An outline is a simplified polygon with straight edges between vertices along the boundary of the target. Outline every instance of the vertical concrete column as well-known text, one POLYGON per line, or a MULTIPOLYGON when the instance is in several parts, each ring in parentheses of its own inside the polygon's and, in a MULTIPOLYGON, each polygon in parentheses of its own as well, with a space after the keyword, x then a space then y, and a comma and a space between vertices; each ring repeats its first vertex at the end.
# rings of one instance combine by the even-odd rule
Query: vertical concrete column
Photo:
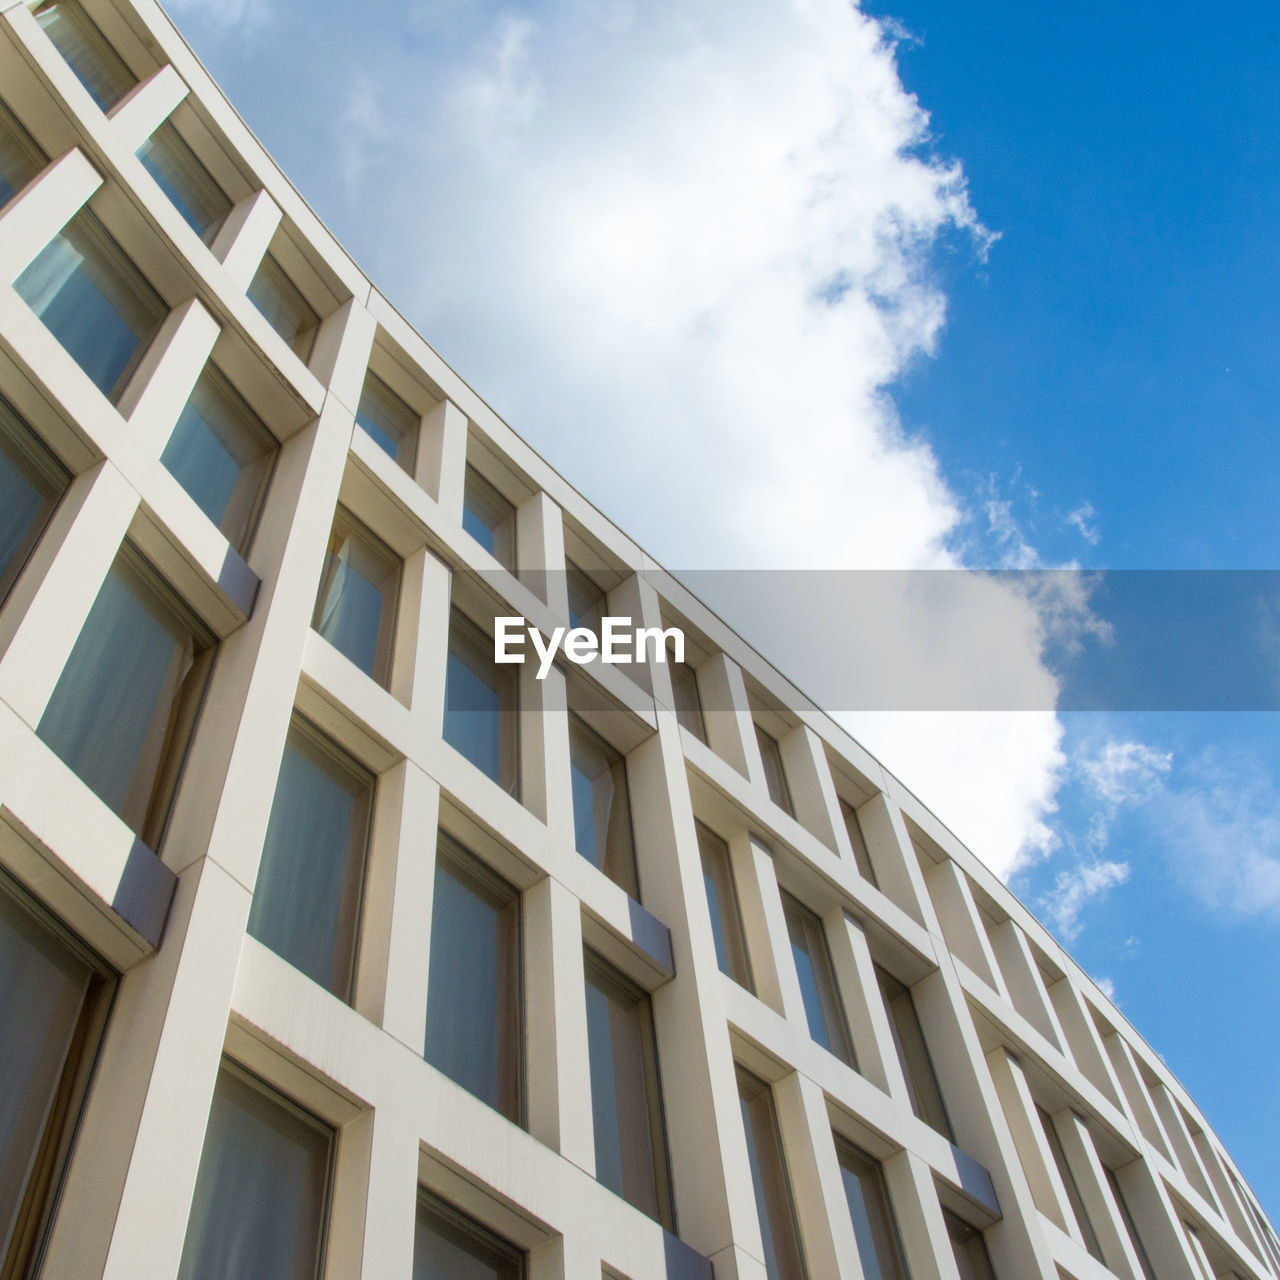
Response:
POLYGON ((839 992, 849 1026, 859 1073, 910 1110, 910 1096, 900 1062, 894 1050, 893 1032, 880 990, 869 945, 862 925, 839 908, 826 915, 823 921, 839 992))
POLYGON ((722 653, 716 653, 698 668, 698 682, 709 746, 715 753, 762 789, 765 785, 765 777, 750 710, 750 705, 741 670, 738 665, 722 653))
MULTIPOLYGON (((784 770, 797 820, 827 848, 840 852, 842 838, 847 846, 848 840, 838 798, 822 742, 809 726, 802 724, 780 741, 779 747, 784 770)), ((851 857, 851 848, 846 855, 851 857)))
POLYGON ((16 632, 12 635, 0 663, 0 694, 33 729, 39 722, 105 578, 117 554, 137 506, 138 495, 114 466, 105 462, 74 480, 52 525, 41 544, 41 576, 29 575, 32 589, 16 632))
POLYGON ((587 1033, 581 910, 577 897, 549 875, 525 892, 523 900, 527 998, 526 1012, 528 1121, 530 1134, 593 1176, 596 1168, 587 1033))
POLYGON ((948 950, 961 960, 974 974, 1000 996, 1009 1000, 1009 994, 966 875, 952 860, 946 859, 928 872, 928 885, 939 923, 938 935, 948 950))
POLYGON ((170 115, 187 96, 188 88, 172 65, 165 65, 131 90, 112 109, 109 116, 119 141, 131 152, 135 152, 170 115))
POLYGON ((517 572, 520 579, 535 595, 549 605, 557 618, 568 619, 568 600, 562 510, 544 491, 538 491, 515 509, 517 572))
MULTIPOLYGON (((660 610, 656 594, 639 572, 626 579, 608 593, 608 609, 610 616, 630 617, 636 627, 662 626, 660 610)), ((640 664, 628 664, 621 668, 644 691, 669 708, 673 705, 669 672, 665 664, 647 662, 640 664), (659 673, 655 685, 655 673, 659 673)))
POLYGON ((905 1257, 906 1269, 912 1280, 960 1280, 936 1188, 927 1163, 909 1150, 903 1150, 886 1160, 882 1166, 887 1192, 898 1227, 905 1257))
POLYGON ((926 928, 932 928, 934 915, 922 870, 899 807, 885 792, 878 792, 857 809, 859 821, 879 886, 883 892, 911 917, 926 928))
POLYGON ((1162 1280, 1203 1280, 1203 1275, 1190 1257, 1190 1246, 1182 1225, 1180 1212, 1169 1197, 1161 1177, 1147 1160, 1138 1158, 1116 1171, 1116 1178, 1154 1272, 1162 1280))
POLYGON ((11 284, 40 253, 55 234, 75 216, 102 184, 103 178, 79 149, 67 153, 49 165, 0 211, 0 284, 11 284))
POLYGON ((414 477, 417 482, 436 502, 445 516, 458 524, 462 521, 465 480, 468 420, 460 408, 448 400, 444 400, 424 417, 417 451, 414 477))
POLYGON ((1118 1108, 1122 1107, 1121 1090, 1108 1059, 1095 1023, 1085 1000, 1070 977, 1063 977, 1048 988, 1048 995, 1070 1052, 1076 1063, 1101 1092, 1118 1108))
POLYGON ((1151 1095, 1165 1132, 1169 1137, 1176 1161, 1190 1184, 1207 1202, 1211 1207, 1217 1207, 1213 1193, 1186 1124, 1179 1104, 1162 1081, 1158 1080, 1151 1085, 1151 1095))
POLYGON ((1024 932, 1012 919, 1005 919, 989 932, 991 945, 1014 1006, 1052 1045, 1066 1051, 1065 1040, 1050 1002, 1045 984, 1024 932))
POLYGON ((350 297, 321 322, 308 364, 311 371, 328 390, 329 395, 339 400, 353 418, 358 407, 376 331, 376 320, 362 302, 350 297))
POLYGON ((416 765, 404 760, 378 779, 367 869, 354 1007, 416 1053, 422 1053, 425 1039, 430 930, 433 901, 439 810, 439 786, 416 765))
POLYGON ((248 290, 281 220, 281 211, 265 190, 259 190, 235 205, 225 219, 212 245, 213 254, 223 265, 236 289, 248 290))
MULTIPOLYGON (((544 681, 534 681, 541 705, 524 721, 530 733, 538 736, 541 789, 541 810, 553 839, 564 848, 574 848, 576 839, 572 805, 571 752, 568 719, 566 677, 559 667, 551 667, 544 681)), ((529 662, 521 670, 531 674, 534 669, 529 662)))
POLYGON ((1122 1035, 1113 1031, 1104 1041, 1104 1047, 1128 1105, 1128 1110, 1143 1137, 1167 1160, 1172 1160, 1170 1144, 1153 1104, 1132 1050, 1122 1035))
POLYGON ((744 829, 733 834, 728 842, 730 864, 750 970, 757 997, 785 1017, 803 1016, 803 1006, 794 966, 790 964, 790 953, 771 851, 744 829))

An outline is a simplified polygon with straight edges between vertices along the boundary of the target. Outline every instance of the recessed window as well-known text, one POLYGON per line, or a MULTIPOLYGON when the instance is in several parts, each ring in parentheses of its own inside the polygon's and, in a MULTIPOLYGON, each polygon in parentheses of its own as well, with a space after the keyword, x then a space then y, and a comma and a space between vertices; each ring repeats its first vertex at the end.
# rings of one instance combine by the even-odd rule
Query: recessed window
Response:
POLYGON ((851 1066, 856 1065, 822 923, 818 916, 789 894, 782 892, 782 903, 811 1039, 851 1066))
POLYGON ((586 628, 599 635, 607 606, 605 593, 586 572, 571 561, 566 561, 569 616, 571 628, 586 628))
POLYGON ((589 951, 585 957, 586 1009, 597 1180, 670 1229, 673 1224, 650 998, 589 951))
POLYGON ((789 814, 795 815, 777 740, 755 723, 754 729, 764 770, 766 785, 769 795, 774 804, 789 814))
POLYGON ((168 311, 162 299, 97 219, 86 210, 81 212, 57 234, 15 281, 14 288, 105 396, 117 398, 168 311))
POLYGON ((162 453, 162 463, 233 546, 243 550, 254 524, 276 447, 263 424, 215 366, 208 363, 197 382, 162 453))
POLYGON ((359 668, 385 686, 389 681, 401 561, 380 540, 349 514, 340 510, 334 521, 311 626, 359 668))
POLYGON ((721 971, 748 990, 753 988, 728 847, 720 837, 700 823, 696 827, 706 893, 718 965, 721 971))
POLYGON ((126 546, 109 570, 39 723, 37 734, 77 775, 139 835, 154 843, 165 816, 214 654, 213 638, 197 623, 136 552, 126 546))
POLYGON ((837 1150, 844 1189, 858 1250, 858 1258, 865 1280, 907 1280, 899 1242, 879 1163, 846 1142, 837 1139, 837 1150))
POLYGON ((783 1155, 779 1130, 770 1086, 739 1067, 736 1073, 750 1169, 757 1208, 768 1280, 805 1280, 807 1275, 802 1256, 794 1207, 783 1155))
POLYGON ((853 806, 841 797, 840 806, 842 816, 852 849, 856 865, 860 874, 874 886, 878 887, 877 879, 857 813, 853 806))
POLYGON ((115 980, 19 894, 11 894, 6 880, 0 888, 0 1092, 0 1275, 24 1277, 47 1227, 102 1030, 115 980))
POLYGON ((504 567, 514 572, 516 564, 515 525, 515 507, 475 468, 468 463, 465 479, 463 521, 464 530, 504 567))
POLYGON ((4 205, 34 177, 44 165, 45 159, 39 148, 9 111, 0 104, 0 208, 4 205))
POLYGON ((231 201, 172 123, 166 121, 138 148, 138 158, 195 233, 207 243, 211 243, 231 207, 231 201))
POLYGON ((376 443, 406 471, 412 473, 414 464, 420 416, 383 381, 370 371, 366 375, 356 415, 356 422, 373 438, 376 443))
POLYGON ((576 850, 633 897, 638 897, 627 775, 624 758, 597 735, 578 717, 571 714, 569 719, 572 799, 576 850))
MULTIPOLYGON (((1115 1172, 1107 1166, 1105 1172, 1107 1183, 1116 1207, 1124 1224, 1139 1261, 1145 1280, 1156 1280, 1150 1260, 1134 1219, 1115 1172)), ((1245 1204, 1252 1207, 1246 1199, 1245 1204)), ((1255 1215, 1255 1226, 1258 1220, 1255 1215)))
POLYGON ((979 1230, 944 1208, 943 1213, 960 1280, 996 1280, 995 1275, 982 1234, 979 1230))
POLYGON ((419 1199, 415 1235, 413 1280, 439 1280, 444 1277, 455 1277, 459 1280, 523 1280, 525 1273, 523 1253, 439 1198, 422 1191, 419 1199))
POLYGON ((1086 1209, 1054 1121, 1047 1111, 1037 1105, 1036 1111, 1067 1197, 1068 1202, 1086 1249, 1096 1260, 1105 1264, 1100 1245, 1086 1209))
POLYGON ((47 523, 67 482, 67 474, 31 433, 18 415, 0 399, 0 603, 4 600, 16 580, 47 523))
POLYGON ((451 840, 441 836, 436 865, 431 927, 426 1034, 424 1050, 425 1060, 515 1123, 521 1121, 520 899, 517 891, 451 840))
POLYGON ((247 926, 250 935, 339 998, 349 999, 355 962, 359 913, 372 804, 373 777, 308 723, 296 718, 286 740, 247 926))
POLYGON ((35 9, 35 17, 97 105, 105 112, 117 103, 138 81, 98 27, 75 0, 47 0, 35 9))
POLYGON ((668 652, 668 666, 672 687, 674 706, 678 723, 702 742, 707 744, 707 736, 696 671, 687 663, 674 661, 668 652))
POLYGON ((445 694, 443 738, 480 770, 514 796, 518 791, 516 684, 514 666, 494 664, 492 640, 456 608, 451 613, 445 694))
POLYGON ((177 1280, 226 1280, 230 1277, 270 1277, 274 1280, 316 1280, 323 1260, 333 1138, 331 1129, 232 1065, 224 1063, 215 1086, 177 1280))
POLYGON ((247 295, 276 331, 304 363, 309 358, 320 321, 318 315, 276 259, 268 252, 264 257, 247 291, 247 295))
POLYGON ((877 964, 875 969, 879 986, 889 1019, 895 1048, 907 1087, 914 1114, 950 1140, 954 1138, 910 990, 877 964))

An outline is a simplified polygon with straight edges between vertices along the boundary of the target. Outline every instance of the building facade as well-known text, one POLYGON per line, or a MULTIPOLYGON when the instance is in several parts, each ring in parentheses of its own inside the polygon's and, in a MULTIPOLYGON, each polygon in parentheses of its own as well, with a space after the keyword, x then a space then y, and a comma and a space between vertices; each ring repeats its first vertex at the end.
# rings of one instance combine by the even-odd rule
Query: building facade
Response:
POLYGON ((557 475, 452 372, 351 261, 255 141, 158 6, 145 0, 0 0, 0 1276, 7 1280, 421 1280, 438 1276, 669 1280, 1200 1280, 1280 1278, 1280 1242, 1222 1145, 1162 1061, 1026 910, 913 795, 557 475), (605 614, 685 635, 684 662, 495 665, 495 619, 598 630, 605 614))

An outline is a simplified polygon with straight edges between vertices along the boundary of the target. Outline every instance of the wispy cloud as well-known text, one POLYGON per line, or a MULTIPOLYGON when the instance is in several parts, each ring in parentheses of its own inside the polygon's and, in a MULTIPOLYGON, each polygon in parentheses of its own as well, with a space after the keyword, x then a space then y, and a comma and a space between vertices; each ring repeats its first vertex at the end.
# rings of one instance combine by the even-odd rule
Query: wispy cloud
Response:
POLYGON ((1090 545, 1095 546, 1101 542, 1101 532, 1097 523, 1098 514, 1090 502, 1085 502, 1081 506, 1070 512, 1066 518, 1067 524, 1075 528, 1090 545))
POLYGON ((1051 890, 1040 898, 1038 904, 1050 926, 1064 942, 1073 942, 1082 931, 1081 916, 1090 904, 1113 888, 1127 882, 1131 869, 1127 863, 1111 861, 1091 861, 1059 873, 1051 890))

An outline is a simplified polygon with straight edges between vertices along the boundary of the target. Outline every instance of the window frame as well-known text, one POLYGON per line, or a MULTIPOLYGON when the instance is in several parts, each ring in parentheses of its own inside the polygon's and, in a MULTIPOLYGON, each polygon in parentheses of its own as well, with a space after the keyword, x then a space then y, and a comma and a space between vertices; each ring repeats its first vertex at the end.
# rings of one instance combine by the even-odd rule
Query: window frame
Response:
POLYGON ((731 855, 727 842, 709 827, 695 819, 695 831, 703 875, 704 893, 711 922, 717 962, 719 971, 749 992, 755 994, 755 984, 731 855), (710 894, 709 888, 716 890, 714 902, 710 894))
POLYGON ((891 1034, 901 1067, 913 1113, 949 1141, 954 1142, 954 1132, 911 989, 877 963, 874 967, 878 985, 890 1026, 891 1034))
POLYGON ((463 502, 463 526, 469 536, 510 573, 516 573, 518 564, 517 507, 472 462, 468 461, 465 468, 463 502), (478 524, 488 531, 492 545, 488 545, 473 532, 472 524, 478 524))
POLYGON ((795 817, 794 805, 778 740, 757 722, 752 720, 763 769, 766 789, 772 802, 790 816, 795 817))
POLYGON ((575 774, 585 777, 592 790, 593 814, 595 818, 595 784, 605 771, 590 777, 574 762, 575 747, 596 751, 604 758, 613 789, 614 799, 602 849, 597 847, 597 857, 593 858, 581 848, 582 838, 578 829, 576 796, 573 797, 574 847, 577 852, 634 899, 639 900, 639 882, 630 791, 630 780, 626 756, 601 737, 583 718, 571 709, 568 714, 570 745, 570 783, 573 788, 575 774), (623 848, 616 847, 609 837, 616 829, 623 848), (620 816, 612 811, 621 799, 625 811, 620 816))
MULTIPOLYGON (((494 777, 448 736, 450 719, 449 684, 446 672, 442 735, 446 743, 496 785, 518 801, 521 795, 520 743, 522 728, 519 682, 516 665, 499 665, 493 661, 493 640, 458 605, 452 604, 450 610, 445 662, 455 657, 479 680, 494 692, 499 702, 497 734, 498 754, 498 776, 494 777)), ((479 710, 454 707, 454 715, 482 714, 479 710)))
MULTIPOLYGON (((435 1218, 465 1238, 469 1237, 493 1257, 478 1259, 487 1266, 495 1265, 507 1271, 511 1280, 526 1280, 528 1269, 527 1252, 437 1193, 419 1184, 415 1220, 415 1243, 413 1275, 416 1280, 419 1262, 416 1246, 416 1231, 423 1213, 435 1218)), ((498 1280, 507 1280, 507 1276, 501 1274, 498 1280)))
POLYGON ((829 945, 821 918, 796 897, 780 887, 780 892, 792 957, 801 991, 810 1038, 852 1069, 857 1070, 857 1055, 830 953, 829 945), (797 960, 798 950, 806 956, 813 979, 813 990, 816 1007, 806 994, 806 985, 797 960), (822 1039, 815 1032, 815 1015, 821 1019, 822 1039), (801 934, 803 944, 796 939, 801 934))
POLYGON ((204 244, 211 246, 235 203, 175 124, 171 116, 159 124, 152 133, 140 144, 135 153, 139 161, 183 219, 204 244), (191 187, 190 194, 197 204, 211 204, 220 210, 207 224, 180 190, 181 202, 174 196, 180 185, 173 182, 168 172, 152 158, 152 152, 167 152, 166 158, 173 170, 181 173, 191 187))
POLYGON ((748 1169, 753 1187, 768 1280, 808 1280, 809 1273, 799 1223, 794 1193, 772 1086, 735 1061, 735 1074, 748 1157, 748 1169), (785 1235, 786 1258, 778 1258, 777 1236, 785 1235), (773 1186, 762 1185, 762 1179, 767 1176, 773 1186), (769 1145, 761 1152, 762 1140, 769 1145), (753 1106, 763 1101, 763 1107, 753 1106))
POLYGON ((403 471, 412 476, 415 470, 422 415, 390 386, 372 367, 367 367, 355 413, 356 425, 378 445, 403 471), (383 414, 384 407, 375 401, 382 401, 391 409, 391 416, 403 415, 405 421, 399 435, 393 437, 385 427, 373 419, 375 414, 383 414), (380 437, 386 437, 396 445, 394 453, 388 450, 380 437), (366 408, 367 400, 372 410, 366 408))
POLYGON ((323 319, 299 286, 274 253, 269 249, 264 253, 252 280, 245 290, 246 296, 272 329, 303 363, 307 364, 314 349, 315 341, 323 319), (264 287, 275 286, 285 303, 292 304, 299 314, 300 322, 292 335, 287 338, 255 293, 260 278, 264 287))
POLYGON ((0 200, 0 208, 4 207, 22 191, 48 164, 47 156, 17 116, 4 102, 0 100, 0 135, 8 135, 18 156, 30 165, 31 171, 25 178, 21 178, 19 185, 14 186, 8 174, 0 172, 0 179, 12 188, 12 194, 6 199, 0 200))
POLYGON ((107 115, 142 81, 95 21, 77 0, 45 0, 34 8, 33 15, 79 82, 102 112, 107 115), (49 27, 39 19, 45 14, 59 11, 68 21, 68 30, 79 36, 81 40, 100 61, 109 79, 114 78, 119 82, 111 87, 109 98, 101 97, 97 87, 91 85, 86 74, 70 57, 59 40, 49 33, 49 27))
MULTIPOLYGON (((875 1256, 869 1260, 862 1256, 863 1250, 859 1247, 859 1261, 868 1280, 909 1280, 901 1234, 889 1194, 882 1163, 838 1133, 834 1138, 846 1203, 850 1201, 850 1176, 857 1181, 875 1256), (868 1204, 866 1192, 869 1186, 875 1197, 875 1206, 868 1204), (869 1268, 875 1266, 877 1274, 872 1275, 869 1268)), ((851 1223, 853 1218, 853 1207, 849 1204, 851 1223)))
MULTIPOLYGON (((0 395, 0 449, 9 456, 18 455, 18 471, 25 471, 21 465, 23 461, 46 490, 43 502, 23 538, 17 543, 8 563, 0 567, 0 608, 16 585, 45 532, 71 481, 70 473, 36 434, 23 417, 4 397, 0 395)), ((40 493, 42 485, 33 482, 31 487, 40 493)))

